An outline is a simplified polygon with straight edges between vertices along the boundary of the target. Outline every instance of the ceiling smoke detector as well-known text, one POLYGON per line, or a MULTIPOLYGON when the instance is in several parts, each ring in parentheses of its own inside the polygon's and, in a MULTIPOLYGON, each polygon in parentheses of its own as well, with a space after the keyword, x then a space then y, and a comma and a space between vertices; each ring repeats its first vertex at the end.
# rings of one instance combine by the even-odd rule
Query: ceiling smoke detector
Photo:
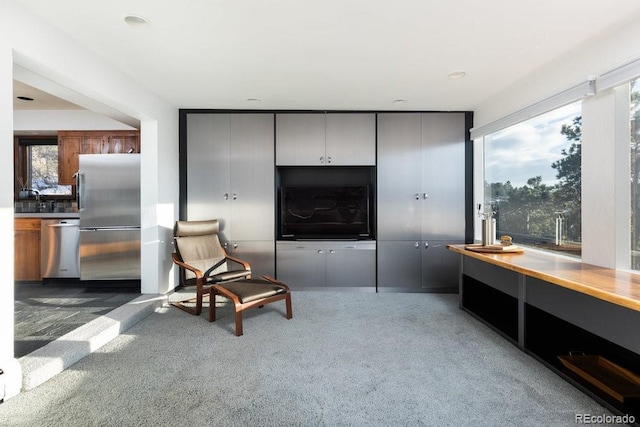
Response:
POLYGON ((448 78, 451 79, 460 79, 466 76, 466 72, 462 70, 458 70, 460 71, 454 71, 448 74, 448 78))
POLYGON ((150 26, 150 21, 146 18, 140 15, 130 14, 128 15, 127 15, 123 18, 125 23, 133 27, 137 27, 139 28, 146 27, 150 26))

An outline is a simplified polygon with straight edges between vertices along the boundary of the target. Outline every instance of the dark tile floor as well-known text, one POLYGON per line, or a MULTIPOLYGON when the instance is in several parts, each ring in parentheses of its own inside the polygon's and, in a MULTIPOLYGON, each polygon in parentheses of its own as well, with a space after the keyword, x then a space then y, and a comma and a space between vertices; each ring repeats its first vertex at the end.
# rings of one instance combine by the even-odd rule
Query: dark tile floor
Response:
POLYGON ((64 281, 46 282, 15 282, 15 338, 14 345, 15 357, 19 358, 79 327, 140 296, 139 286, 87 286, 76 281, 64 281))

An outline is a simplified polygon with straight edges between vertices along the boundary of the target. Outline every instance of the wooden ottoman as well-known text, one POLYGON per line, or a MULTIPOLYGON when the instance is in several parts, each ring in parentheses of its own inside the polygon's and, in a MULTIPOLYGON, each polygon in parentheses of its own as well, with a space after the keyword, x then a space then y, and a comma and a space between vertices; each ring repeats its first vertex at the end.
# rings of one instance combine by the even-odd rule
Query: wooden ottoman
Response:
POLYGON ((265 305, 276 301, 285 300, 286 308, 286 318, 291 320, 292 316, 291 296, 289 287, 283 283, 269 276, 262 276, 261 278, 253 279, 244 279, 237 281, 214 285, 210 288, 209 316, 208 318, 209 322, 215 321, 215 296, 220 295, 230 299, 234 305, 236 330, 235 333, 237 337, 243 335, 243 311, 255 307, 261 307, 265 305))

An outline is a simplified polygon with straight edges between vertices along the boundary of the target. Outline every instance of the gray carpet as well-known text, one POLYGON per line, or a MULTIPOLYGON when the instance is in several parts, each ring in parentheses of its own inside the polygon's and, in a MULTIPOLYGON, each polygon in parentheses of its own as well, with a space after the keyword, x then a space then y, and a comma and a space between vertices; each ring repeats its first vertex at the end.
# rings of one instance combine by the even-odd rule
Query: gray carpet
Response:
POLYGON ((198 318, 171 307, 162 308, 51 380, 0 405, 0 424, 15 426, 418 426, 469 425, 575 426, 575 413, 609 414, 608 411, 458 308, 457 295, 440 294, 398 294, 299 292, 293 294, 293 320, 284 319, 284 301, 245 313, 244 337, 235 337, 230 306, 217 309, 218 321, 210 325, 204 314, 198 318))

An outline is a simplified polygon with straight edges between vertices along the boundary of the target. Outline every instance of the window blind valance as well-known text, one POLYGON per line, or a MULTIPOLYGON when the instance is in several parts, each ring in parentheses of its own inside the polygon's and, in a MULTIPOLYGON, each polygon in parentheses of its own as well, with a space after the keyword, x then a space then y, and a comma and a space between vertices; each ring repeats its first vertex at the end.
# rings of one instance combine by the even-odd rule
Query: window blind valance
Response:
POLYGON ((629 82, 634 79, 640 77, 640 59, 636 59, 607 72, 603 73, 597 77, 589 78, 584 82, 564 91, 515 112, 495 121, 479 127, 471 129, 471 139, 476 139, 516 124, 552 110, 579 100, 585 96, 593 95, 598 91, 610 89, 629 82))

